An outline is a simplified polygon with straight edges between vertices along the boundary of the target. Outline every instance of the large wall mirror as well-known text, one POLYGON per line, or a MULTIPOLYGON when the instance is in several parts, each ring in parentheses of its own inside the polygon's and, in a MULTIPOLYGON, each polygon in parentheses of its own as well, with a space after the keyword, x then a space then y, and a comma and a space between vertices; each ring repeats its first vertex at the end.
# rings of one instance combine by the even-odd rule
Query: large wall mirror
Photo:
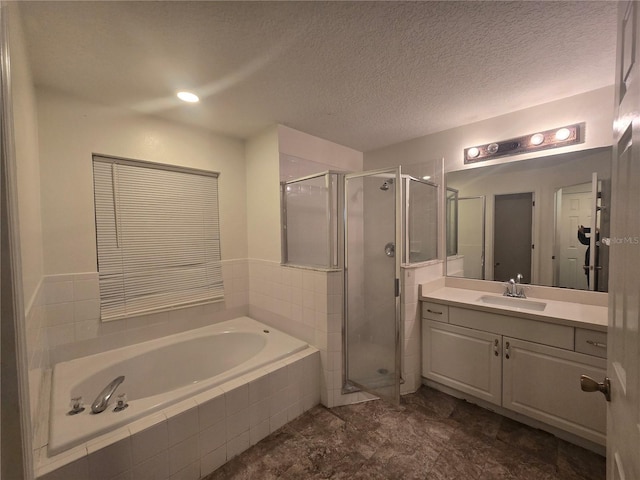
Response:
POLYGON ((606 292, 608 283, 608 249, 600 240, 609 236, 611 157, 611 148, 601 148, 450 172, 445 174, 446 188, 447 275, 485 280, 506 281, 520 273, 524 276, 523 283, 606 292))

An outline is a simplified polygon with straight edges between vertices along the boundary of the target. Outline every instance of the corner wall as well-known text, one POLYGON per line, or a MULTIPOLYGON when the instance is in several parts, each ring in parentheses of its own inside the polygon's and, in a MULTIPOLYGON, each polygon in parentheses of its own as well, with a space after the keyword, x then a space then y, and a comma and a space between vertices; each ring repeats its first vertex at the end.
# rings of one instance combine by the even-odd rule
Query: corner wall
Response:
POLYGON ((280 194, 279 171, 278 126, 273 126, 248 140, 246 144, 246 182, 247 214, 248 258, 280 262, 281 256, 280 221, 280 194))
MULTIPOLYGON (((38 402, 44 369, 48 363, 48 356, 40 291, 43 274, 43 239, 41 225, 40 177, 36 96, 19 12, 16 3, 8 7, 2 6, 3 13, 8 14, 8 27, 11 69, 11 96, 13 119, 18 221, 20 245, 22 288, 22 299, 24 319, 24 328, 16 330, 25 331, 26 343, 26 357, 28 372, 28 405, 32 429, 32 437, 37 435, 39 426, 33 419, 38 415, 38 402)), ((24 445, 31 444, 30 438, 24 445)), ((16 434, 14 438, 20 438, 20 434, 16 434)))

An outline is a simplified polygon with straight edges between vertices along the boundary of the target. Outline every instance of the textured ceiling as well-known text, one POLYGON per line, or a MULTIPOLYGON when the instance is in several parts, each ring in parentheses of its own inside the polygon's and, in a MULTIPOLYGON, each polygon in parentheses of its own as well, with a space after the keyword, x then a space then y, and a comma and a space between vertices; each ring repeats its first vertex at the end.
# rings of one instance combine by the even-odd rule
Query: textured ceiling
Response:
POLYGON ((279 123, 364 151, 606 86, 614 83, 616 2, 565 1, 467 2, 179 2, 23 2, 21 6, 35 82, 91 101, 122 106, 203 127, 227 135, 246 138, 272 124, 279 123), (201 104, 186 106, 174 98, 174 92, 180 89, 191 89, 201 95, 201 104))

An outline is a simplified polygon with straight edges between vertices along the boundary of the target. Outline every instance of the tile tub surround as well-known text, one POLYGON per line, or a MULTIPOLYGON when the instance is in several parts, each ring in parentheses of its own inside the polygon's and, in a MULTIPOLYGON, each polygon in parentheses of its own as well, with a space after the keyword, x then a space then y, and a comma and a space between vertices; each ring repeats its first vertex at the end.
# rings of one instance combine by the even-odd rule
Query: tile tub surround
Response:
POLYGON ((47 344, 52 354, 51 359, 52 363, 111 349, 206 325, 238 316, 242 316, 248 314, 249 288, 248 260, 243 259, 221 261, 225 293, 224 301, 200 306, 180 308, 168 311, 105 322, 100 322, 100 309, 98 273, 94 272, 45 276, 42 283, 42 292, 47 344))
POLYGON ((549 434, 529 427, 464 401, 422 386, 416 393, 404 396, 400 408, 378 401, 333 408, 316 407, 241 454, 203 480, 265 479, 270 478, 299 479, 352 478, 356 479, 499 480, 605 480, 605 458, 559 439, 549 434))
POLYGON ((282 427, 319 403, 319 374, 320 362, 318 349, 310 348, 251 374, 243 376, 105 435, 51 458, 47 457, 46 447, 39 449, 36 456, 37 477, 44 480, 65 479, 90 479, 95 480, 159 478, 166 479, 198 479, 212 472, 227 461, 282 427))

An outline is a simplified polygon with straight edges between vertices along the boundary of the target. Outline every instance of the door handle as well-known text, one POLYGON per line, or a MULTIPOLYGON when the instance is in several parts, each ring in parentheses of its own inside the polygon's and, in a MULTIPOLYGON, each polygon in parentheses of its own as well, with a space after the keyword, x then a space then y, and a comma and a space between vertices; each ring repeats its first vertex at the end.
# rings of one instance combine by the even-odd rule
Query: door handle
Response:
POLYGON ((393 242, 389 242, 384 246, 385 255, 389 257, 395 257, 395 245, 393 242))
POLYGON ((587 392, 593 392, 598 391, 604 394, 607 401, 611 401, 611 394, 610 379, 607 377, 604 378, 603 382, 598 382, 590 377, 586 375, 581 375, 580 380, 581 390, 587 392))

